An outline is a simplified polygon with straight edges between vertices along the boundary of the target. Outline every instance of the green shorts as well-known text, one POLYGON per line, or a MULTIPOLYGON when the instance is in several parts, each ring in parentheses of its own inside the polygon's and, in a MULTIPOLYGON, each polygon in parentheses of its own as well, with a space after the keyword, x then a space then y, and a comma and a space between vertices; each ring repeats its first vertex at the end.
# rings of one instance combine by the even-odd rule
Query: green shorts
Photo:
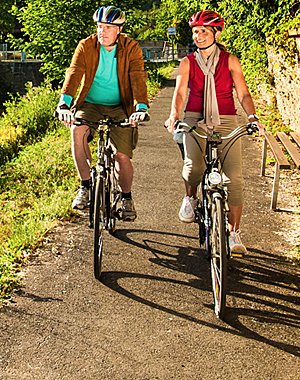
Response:
MULTIPOLYGON (((86 102, 84 102, 81 106, 76 109, 75 118, 82 118, 87 120, 96 122, 97 121, 108 117, 115 121, 125 120, 127 117, 122 107, 123 106, 108 106, 93 104, 86 102)), ((136 147, 138 140, 138 128, 128 128, 112 127, 110 136, 111 142, 117 152, 121 152, 131 158, 133 155, 133 151, 136 147)), ((91 135, 93 132, 91 129, 91 135)))

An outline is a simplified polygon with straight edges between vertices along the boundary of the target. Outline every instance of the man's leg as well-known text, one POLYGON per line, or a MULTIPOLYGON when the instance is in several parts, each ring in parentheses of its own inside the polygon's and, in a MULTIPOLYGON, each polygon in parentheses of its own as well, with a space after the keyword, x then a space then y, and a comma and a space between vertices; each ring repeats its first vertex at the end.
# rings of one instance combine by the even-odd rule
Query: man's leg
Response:
POLYGON ((122 219, 125 221, 134 221, 137 215, 135 210, 134 205, 131 194, 131 190, 133 179, 133 175, 134 169, 130 158, 125 153, 117 152, 115 156, 115 161, 116 165, 115 168, 118 181, 122 194, 121 204, 122 210, 122 219))
POLYGON ((71 146, 73 159, 79 176, 81 180, 89 180, 90 176, 91 155, 90 150, 87 139, 90 132, 88 126, 83 125, 81 126, 74 126, 74 124, 71 128, 71 136, 72 144, 71 146))
POLYGON ((133 173, 134 171, 133 166, 131 160, 128 156, 123 153, 118 152, 115 156, 116 168, 116 173, 119 185, 121 189, 122 193, 130 193, 131 191, 132 184, 133 180, 133 173))
POLYGON ((87 207, 89 199, 89 186, 90 174, 91 156, 90 149, 88 143, 87 138, 90 132, 88 126, 74 126, 74 124, 71 128, 71 146, 73 159, 79 176, 81 181, 81 185, 74 200, 72 204, 72 208, 77 209, 83 209, 87 207))

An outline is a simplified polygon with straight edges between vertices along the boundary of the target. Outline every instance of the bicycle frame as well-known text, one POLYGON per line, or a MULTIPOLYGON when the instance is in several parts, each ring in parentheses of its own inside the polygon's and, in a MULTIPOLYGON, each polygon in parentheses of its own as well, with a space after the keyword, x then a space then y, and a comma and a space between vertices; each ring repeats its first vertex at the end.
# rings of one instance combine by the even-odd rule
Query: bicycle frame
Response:
POLYGON ((211 245, 209 231, 212 225, 211 216, 212 204, 215 198, 219 198, 222 202, 226 214, 229 210, 227 202, 227 188, 222 177, 222 170, 218 154, 218 147, 222 142, 221 135, 214 133, 207 137, 206 152, 205 157, 206 165, 206 169, 203 175, 201 185, 201 196, 200 194, 201 204, 199 206, 201 209, 198 215, 202 215, 203 219, 203 223, 205 230, 205 240, 200 241, 200 244, 205 243, 207 255, 209 258, 211 254, 211 245))
MULTIPOLYGON (((103 123, 99 129, 98 127, 99 136, 97 144, 97 152, 96 175, 96 179, 102 177, 104 184, 106 190, 111 187, 111 183, 107 183, 114 180, 110 176, 114 176, 115 183, 117 181, 115 175, 115 170, 114 172, 115 165, 114 154, 112 148, 110 144, 110 126, 103 123)), ((105 199, 105 205, 113 209, 120 197, 117 199, 105 199), (110 202, 113 201, 113 203, 110 202)), ((106 206, 105 219, 105 229, 109 229, 109 217, 110 211, 106 206)), ((117 212, 113 214, 119 219, 121 219, 120 215, 117 212)), ((106 196, 110 196, 109 191, 106 191, 106 196)))

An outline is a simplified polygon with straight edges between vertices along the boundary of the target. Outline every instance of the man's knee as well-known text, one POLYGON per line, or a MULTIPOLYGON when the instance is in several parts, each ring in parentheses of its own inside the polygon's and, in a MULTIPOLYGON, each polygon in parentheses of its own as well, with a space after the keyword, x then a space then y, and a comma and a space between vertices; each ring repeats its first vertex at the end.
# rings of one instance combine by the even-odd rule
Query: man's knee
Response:
POLYGON ((117 152, 115 155, 115 161, 118 162, 126 162, 130 161, 130 157, 124 153, 120 152, 117 152))
POLYGON ((71 128, 71 136, 73 140, 74 141, 78 141, 78 140, 83 138, 84 136, 88 136, 90 132, 89 131, 89 127, 84 125, 76 126, 77 125, 72 125, 71 128))

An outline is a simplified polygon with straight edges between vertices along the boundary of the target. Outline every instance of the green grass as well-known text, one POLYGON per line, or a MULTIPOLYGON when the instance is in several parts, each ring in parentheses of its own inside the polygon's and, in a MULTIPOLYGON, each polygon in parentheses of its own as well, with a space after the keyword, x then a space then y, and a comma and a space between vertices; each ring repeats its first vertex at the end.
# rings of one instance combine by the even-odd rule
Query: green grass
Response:
POLYGON ((1 241, 0 258, 0 298, 5 298, 20 283, 18 273, 30 255, 39 244, 46 232, 50 230, 58 220, 72 217, 73 213, 70 209, 70 205, 77 183, 75 171, 71 156, 68 130, 63 125, 57 132, 45 136, 42 141, 25 148, 16 159, 1 169, 0 183, 2 191, 0 195, 0 237, 1 241))

